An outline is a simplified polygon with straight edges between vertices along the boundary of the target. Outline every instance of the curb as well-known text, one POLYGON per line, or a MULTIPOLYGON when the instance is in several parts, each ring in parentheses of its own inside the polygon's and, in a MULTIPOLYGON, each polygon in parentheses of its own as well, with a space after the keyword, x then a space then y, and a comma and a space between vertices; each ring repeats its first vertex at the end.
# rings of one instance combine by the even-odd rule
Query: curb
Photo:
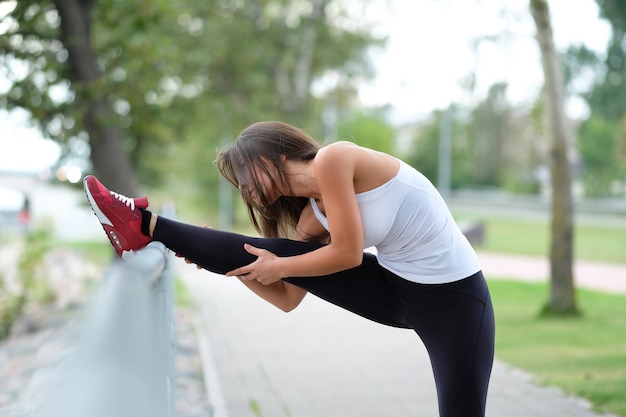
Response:
POLYGON ((199 311, 194 321, 193 326, 197 339, 200 358, 206 395, 211 408, 210 417, 229 417, 227 410, 223 393, 219 379, 210 342, 202 321, 204 315, 204 311, 199 311))

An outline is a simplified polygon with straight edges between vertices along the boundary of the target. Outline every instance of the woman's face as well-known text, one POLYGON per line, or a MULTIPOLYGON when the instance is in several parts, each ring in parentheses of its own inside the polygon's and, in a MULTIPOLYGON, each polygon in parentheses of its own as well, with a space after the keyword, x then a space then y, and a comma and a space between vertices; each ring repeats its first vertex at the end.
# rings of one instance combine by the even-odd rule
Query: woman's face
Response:
POLYGON ((252 169, 251 177, 256 179, 259 188, 258 190, 253 181, 249 185, 243 180, 239 182, 239 189, 242 194, 246 194, 253 200, 256 205, 261 206, 264 200, 269 204, 272 204, 278 200, 283 194, 280 186, 281 182, 279 172, 273 165, 268 162, 265 162, 265 168, 256 164, 252 169), (277 187, 276 184, 280 185, 277 187))

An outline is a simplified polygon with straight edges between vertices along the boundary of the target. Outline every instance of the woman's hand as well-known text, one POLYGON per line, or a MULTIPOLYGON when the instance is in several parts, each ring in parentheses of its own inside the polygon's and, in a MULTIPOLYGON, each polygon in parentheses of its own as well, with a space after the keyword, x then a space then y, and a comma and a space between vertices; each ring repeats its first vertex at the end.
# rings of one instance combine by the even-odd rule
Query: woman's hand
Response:
POLYGON ((196 265, 196 269, 201 270, 199 269, 203 269, 202 267, 196 264, 192 261, 182 255, 175 253, 174 255, 179 258, 183 258, 185 262, 185 263, 190 264, 194 264, 196 265))
POLYGON ((264 285, 268 285, 276 282, 282 279, 280 257, 267 250, 255 247, 246 243, 243 248, 249 253, 258 257, 255 261, 247 265, 228 272, 225 276, 236 276, 243 280, 249 281, 256 280, 264 285))

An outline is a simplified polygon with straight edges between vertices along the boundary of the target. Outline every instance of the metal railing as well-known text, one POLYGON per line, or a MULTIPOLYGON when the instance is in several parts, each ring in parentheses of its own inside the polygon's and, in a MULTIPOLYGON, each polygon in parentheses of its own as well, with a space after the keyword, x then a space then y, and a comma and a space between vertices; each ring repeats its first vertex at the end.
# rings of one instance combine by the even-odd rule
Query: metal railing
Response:
POLYGON ((114 261, 106 271, 103 282, 87 312, 78 340, 76 352, 68 357, 62 367, 58 382, 49 393, 48 400, 43 408, 42 417, 175 417, 175 346, 173 330, 173 300, 171 264, 167 249, 161 243, 153 242, 123 261, 114 261))

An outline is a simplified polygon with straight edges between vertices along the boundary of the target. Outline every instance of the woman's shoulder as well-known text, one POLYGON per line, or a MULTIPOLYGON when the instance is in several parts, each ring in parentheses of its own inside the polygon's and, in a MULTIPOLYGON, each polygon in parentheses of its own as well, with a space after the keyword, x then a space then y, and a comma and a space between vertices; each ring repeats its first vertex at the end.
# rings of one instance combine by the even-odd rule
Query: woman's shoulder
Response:
POLYGON ((342 140, 344 141, 338 141, 327 144, 320 148, 320 151, 327 152, 339 152, 352 149, 359 149, 360 146, 353 142, 342 140))
POLYGON ((352 142, 346 141, 338 141, 326 145, 321 148, 318 152, 316 159, 331 159, 335 160, 348 159, 353 157, 358 154, 364 149, 358 145, 352 142))
POLYGON ((314 160, 314 165, 316 169, 320 169, 325 172, 329 172, 340 171, 344 172, 353 171, 358 162, 362 156, 362 148, 352 142, 344 141, 340 141, 326 145, 319 150, 314 160))

